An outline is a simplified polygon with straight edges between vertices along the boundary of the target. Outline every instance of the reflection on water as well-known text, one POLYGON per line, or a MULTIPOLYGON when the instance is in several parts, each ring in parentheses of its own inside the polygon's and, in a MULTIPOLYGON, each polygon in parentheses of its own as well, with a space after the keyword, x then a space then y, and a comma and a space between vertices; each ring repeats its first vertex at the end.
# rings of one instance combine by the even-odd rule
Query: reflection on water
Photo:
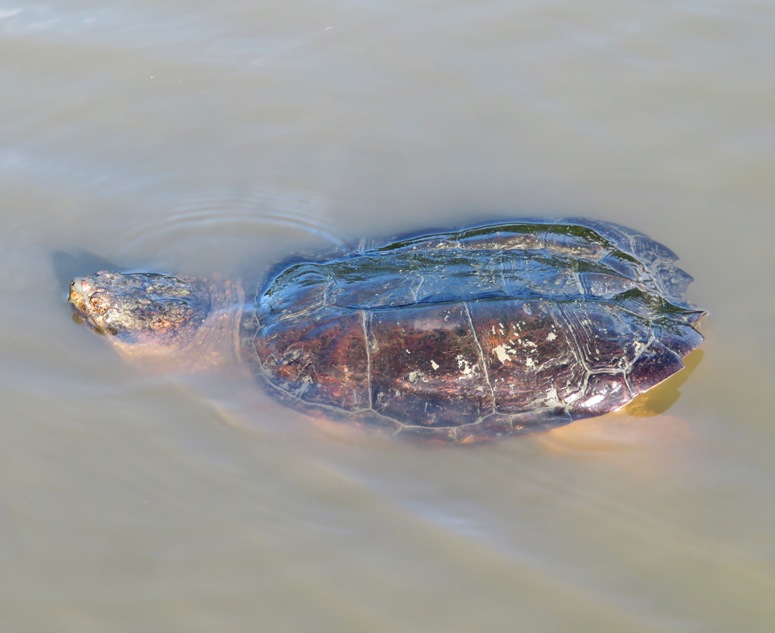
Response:
POLYGON ((648 447, 659 451, 689 442, 697 438, 690 421, 667 413, 681 396, 680 388, 689 378, 701 362, 704 354, 703 350, 696 349, 684 358, 685 368, 650 390, 638 396, 619 411, 601 417, 579 421, 567 426, 552 430, 539 439, 553 450, 605 451, 648 447))
POLYGON ((685 368, 667 380, 637 397, 623 409, 629 415, 637 417, 650 417, 667 412, 678 400, 681 395, 679 388, 688 380, 702 360, 704 353, 702 349, 696 349, 683 358, 685 368))

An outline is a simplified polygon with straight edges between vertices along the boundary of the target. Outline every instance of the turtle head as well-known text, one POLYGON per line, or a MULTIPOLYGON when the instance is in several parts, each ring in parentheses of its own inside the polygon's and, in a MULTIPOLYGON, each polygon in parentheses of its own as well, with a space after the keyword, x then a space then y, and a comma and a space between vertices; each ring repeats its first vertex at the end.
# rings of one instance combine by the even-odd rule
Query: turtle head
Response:
POLYGON ((124 273, 101 271, 91 276, 74 279, 70 285, 69 300, 73 307, 75 320, 87 325, 100 334, 108 335, 112 342, 123 351, 136 355, 164 355, 186 347, 193 341, 212 309, 208 283, 202 279, 153 273, 124 273))

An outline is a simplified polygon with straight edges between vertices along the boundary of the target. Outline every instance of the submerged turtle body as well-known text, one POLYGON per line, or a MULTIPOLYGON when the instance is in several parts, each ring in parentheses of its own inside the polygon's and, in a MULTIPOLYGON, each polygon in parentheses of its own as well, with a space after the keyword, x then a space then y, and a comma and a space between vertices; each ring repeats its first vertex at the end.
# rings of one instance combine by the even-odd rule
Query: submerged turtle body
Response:
POLYGON ((639 233, 610 223, 576 220, 528 220, 477 226, 454 232, 438 232, 365 248, 352 255, 321 261, 296 261, 273 274, 259 291, 248 294, 240 316, 213 324, 200 311, 223 309, 197 299, 186 329, 237 328, 237 355, 283 400, 306 411, 321 411, 330 417, 385 427, 403 435, 412 434, 448 442, 467 442, 544 429, 614 410, 684 367, 681 359, 703 339, 694 327, 704 313, 684 301, 684 291, 692 278, 674 265, 676 257, 669 249, 639 233))
POLYGON ((456 232, 430 234, 365 249, 353 256, 321 262, 298 262, 281 271, 257 295, 241 319, 241 355, 283 398, 305 408, 322 409, 334 416, 383 425, 403 433, 414 433, 455 442, 538 430, 615 410, 683 367, 681 359, 703 339, 693 327, 703 314, 682 300, 691 277, 673 265, 674 253, 645 236, 612 224, 582 220, 541 221, 537 220, 479 226, 456 232))

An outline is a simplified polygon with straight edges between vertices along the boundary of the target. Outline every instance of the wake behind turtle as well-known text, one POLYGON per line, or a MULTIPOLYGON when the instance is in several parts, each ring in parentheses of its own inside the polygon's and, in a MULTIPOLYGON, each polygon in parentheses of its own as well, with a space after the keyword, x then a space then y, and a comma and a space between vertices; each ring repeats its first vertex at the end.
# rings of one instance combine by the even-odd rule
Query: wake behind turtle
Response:
POLYGON ((297 261, 278 268, 258 289, 243 288, 241 282, 151 273, 100 272, 71 282, 70 301, 83 321, 129 355, 193 370, 211 369, 229 362, 245 363, 274 396, 305 412, 444 442, 465 443, 546 429, 615 410, 683 368, 682 358, 703 340, 695 327, 704 314, 683 299, 691 277, 674 265, 675 253, 640 233, 614 224, 580 219, 533 219, 480 225, 449 232, 435 232, 386 243, 328 259, 297 261))

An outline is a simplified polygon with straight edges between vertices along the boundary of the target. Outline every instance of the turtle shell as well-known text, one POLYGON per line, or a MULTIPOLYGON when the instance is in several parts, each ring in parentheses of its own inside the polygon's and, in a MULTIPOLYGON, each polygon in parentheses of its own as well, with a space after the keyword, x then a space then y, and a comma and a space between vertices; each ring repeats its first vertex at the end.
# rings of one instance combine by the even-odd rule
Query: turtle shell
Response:
POLYGON ((703 340, 694 327, 704 313, 683 300, 690 276, 675 266, 676 254, 641 233, 613 224, 582 219, 547 220, 536 219, 475 226, 452 232, 437 232, 361 248, 353 254, 321 261, 297 261, 274 272, 246 307, 240 327, 241 355, 280 398, 302 409, 448 442, 467 442, 544 429, 614 410, 684 367, 681 359, 703 340))

